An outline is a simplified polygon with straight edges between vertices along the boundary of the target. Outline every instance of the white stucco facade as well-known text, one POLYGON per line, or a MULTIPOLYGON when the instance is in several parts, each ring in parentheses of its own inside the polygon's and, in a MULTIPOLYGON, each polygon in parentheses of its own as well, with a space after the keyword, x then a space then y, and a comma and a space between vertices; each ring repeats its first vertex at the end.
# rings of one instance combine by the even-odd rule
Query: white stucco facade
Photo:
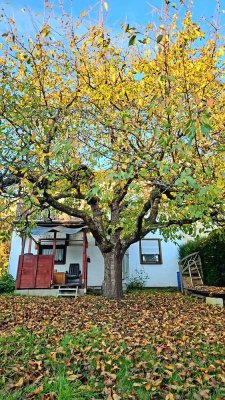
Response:
POLYGON ((18 262, 20 253, 21 255, 22 242, 21 238, 17 235, 15 231, 14 231, 12 235, 10 252, 9 259, 9 263, 8 270, 9 274, 10 274, 16 279, 17 274, 18 262))
MULTIPOLYGON (((147 278, 144 285, 147 287, 177 287, 178 257, 177 246, 171 242, 166 242, 157 234, 149 234, 145 237, 150 239, 160 238, 162 255, 162 263, 155 265, 150 264, 146 265, 141 264, 140 259, 139 243, 132 244, 124 258, 123 267, 123 276, 125 283, 142 272, 147 278)), ((88 242, 87 255, 89 259, 88 266, 88 287, 101 286, 104 278, 104 263, 102 254, 96 245, 93 237, 89 232, 87 235, 88 242)), ((66 248, 66 259, 65 264, 62 265, 56 264, 54 268, 57 272, 64 272, 69 270, 69 265, 72 263, 79 263, 82 272, 82 233, 78 233, 76 237, 79 241, 76 243, 70 243, 66 248)), ((11 250, 9 260, 9 273, 16 279, 18 264, 19 255, 21 254, 22 242, 21 238, 14 232, 12 237, 11 250)), ((31 254, 38 254, 37 245, 32 241, 31 254)), ((26 239, 24 253, 28 253, 28 247, 29 239, 26 239)), ((39 237, 34 237, 38 241, 39 237)))
POLYGON ((141 264, 140 255, 139 242, 132 245, 129 250, 129 273, 130 277, 134 276, 138 276, 140 273, 147 277, 145 281, 145 287, 177 287, 177 272, 179 271, 178 262, 178 249, 177 245, 170 241, 166 242, 163 239, 158 233, 154 234, 149 233, 145 238, 154 239, 159 238, 161 243, 162 263, 157 265, 151 264, 141 264))

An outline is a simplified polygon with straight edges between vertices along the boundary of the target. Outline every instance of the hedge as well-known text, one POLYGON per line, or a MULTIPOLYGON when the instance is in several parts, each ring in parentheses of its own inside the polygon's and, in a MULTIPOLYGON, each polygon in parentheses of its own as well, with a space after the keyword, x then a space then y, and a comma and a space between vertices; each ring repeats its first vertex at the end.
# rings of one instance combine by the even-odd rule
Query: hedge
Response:
POLYGON ((15 281, 13 277, 9 274, 5 273, 4 275, 0 277, 0 294, 3 293, 10 293, 14 291, 15 287, 15 281))
POLYGON ((201 259, 202 263, 203 275, 203 280, 204 284, 208 285, 219 286, 225 286, 225 230, 215 230, 208 236, 203 238, 199 238, 188 242, 180 246, 179 247, 179 260, 186 256, 190 254, 195 252, 199 252, 201 259))

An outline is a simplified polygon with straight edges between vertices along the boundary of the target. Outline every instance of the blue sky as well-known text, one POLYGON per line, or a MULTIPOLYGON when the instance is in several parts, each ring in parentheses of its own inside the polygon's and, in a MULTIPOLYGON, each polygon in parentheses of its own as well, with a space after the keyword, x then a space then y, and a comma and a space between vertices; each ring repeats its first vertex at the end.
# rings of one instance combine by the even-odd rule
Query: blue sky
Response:
MULTIPOLYGON (((157 14, 159 14, 163 4, 164 4, 164 0, 107 0, 109 10, 105 15, 105 20, 106 24, 117 31, 121 24, 121 23, 128 22, 133 25, 133 24, 144 25, 150 22, 153 22, 157 20, 157 14)), ((23 8, 29 8, 34 13, 38 13, 42 14, 43 8, 44 0, 13 0, 6 2, 0 0, 0 4, 4 6, 11 15, 13 15, 17 22, 21 27, 23 29, 29 29, 29 24, 26 13, 20 10, 23 8)), ((216 6, 216 0, 194 0, 193 13, 195 18, 205 17, 208 18, 215 14, 216 6)), ((90 6, 95 8, 91 15, 93 18, 97 18, 99 7, 99 0, 73 0, 73 12, 74 16, 79 15, 83 10, 87 10, 90 6)), ((70 8, 71 0, 64 0, 64 4, 69 11, 70 8)), ((177 0, 171 0, 171 4, 179 5, 181 1, 177 0)), ((221 0, 221 9, 225 8, 225 0, 221 0)), ((51 3, 56 5, 59 0, 50 0, 51 3)), ((222 13, 222 22, 225 23, 225 13, 222 13)))

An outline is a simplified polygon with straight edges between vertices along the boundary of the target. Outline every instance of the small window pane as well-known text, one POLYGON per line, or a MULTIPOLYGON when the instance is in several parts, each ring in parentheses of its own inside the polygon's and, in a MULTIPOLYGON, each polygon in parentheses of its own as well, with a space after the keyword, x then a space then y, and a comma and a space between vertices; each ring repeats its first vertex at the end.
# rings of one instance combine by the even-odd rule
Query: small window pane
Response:
POLYGON ((142 248, 142 253, 145 254, 159 254, 159 241, 157 240, 142 240, 141 244, 142 248))
POLYGON ((158 254, 142 254, 142 258, 144 262, 155 262, 153 263, 157 262, 157 264, 160 260, 160 259, 158 254))
POLYGON ((62 262, 63 260, 64 250, 62 249, 56 249, 55 259, 56 263, 58 260, 58 262, 62 262))
POLYGON ((42 254, 45 255, 52 255, 53 253, 53 249, 43 248, 42 249, 42 254))

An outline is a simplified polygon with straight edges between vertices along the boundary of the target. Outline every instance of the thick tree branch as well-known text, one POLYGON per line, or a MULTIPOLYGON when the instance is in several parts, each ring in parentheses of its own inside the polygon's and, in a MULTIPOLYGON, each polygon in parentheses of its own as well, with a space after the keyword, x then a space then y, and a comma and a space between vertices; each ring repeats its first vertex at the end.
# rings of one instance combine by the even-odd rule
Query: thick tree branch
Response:
POLYGON ((118 207, 120 203, 121 203, 128 192, 129 187, 131 183, 132 183, 135 178, 135 176, 129 178, 122 189, 120 188, 115 190, 115 196, 110 205, 110 207, 113 207, 114 209, 114 206, 118 207))

